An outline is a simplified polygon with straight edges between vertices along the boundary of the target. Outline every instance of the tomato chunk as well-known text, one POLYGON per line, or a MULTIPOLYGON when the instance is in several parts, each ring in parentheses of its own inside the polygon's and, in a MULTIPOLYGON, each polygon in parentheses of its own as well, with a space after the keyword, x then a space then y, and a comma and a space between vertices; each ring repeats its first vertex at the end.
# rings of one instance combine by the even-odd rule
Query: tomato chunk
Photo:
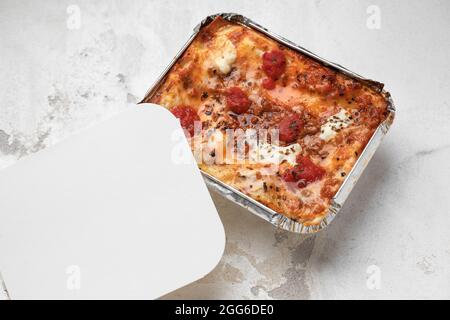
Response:
MULTIPOLYGON (((301 173, 299 175, 299 180, 303 180, 306 184, 322 179, 322 178, 325 174, 325 170, 321 167, 313 163, 309 157, 307 157, 299 155, 296 160, 297 161, 297 165, 301 167, 303 169, 301 173)), ((298 186, 301 187, 301 185, 298 186)))
POLYGON ((251 100, 247 97, 246 93, 243 91, 238 87, 233 87, 228 90, 227 95, 227 105, 231 111, 236 112, 234 113, 241 114, 247 112, 251 104, 251 100))
POLYGON ((189 106, 180 105, 172 108, 170 110, 175 116, 176 118, 180 119, 180 123, 183 129, 184 129, 189 133, 191 137, 194 135, 194 126, 196 121, 200 121, 200 119, 197 113, 193 108, 189 106))
POLYGON ((281 173, 281 176, 284 181, 289 182, 297 182, 300 178, 297 176, 299 175, 301 170, 300 167, 296 166, 294 166, 294 167, 286 169, 285 171, 281 173))
POLYGON ((279 78, 284 72, 286 67, 286 59, 284 53, 280 50, 275 49, 264 53, 262 59, 263 59, 263 63, 262 67, 267 76, 275 80, 279 78))
POLYGON ((306 187, 308 184, 321 179, 325 174, 325 170, 319 166, 313 163, 310 158, 303 156, 299 155, 296 160, 297 164, 293 167, 285 170, 281 175, 282 179, 288 182, 298 182, 297 186, 300 188, 306 187))
POLYGON ((273 90, 275 87, 275 83, 273 79, 269 78, 265 78, 262 82, 262 87, 268 90, 273 90))
POLYGON ((303 128, 304 123, 303 122, 301 118, 296 114, 292 114, 292 115, 286 117, 281 120, 279 124, 279 139, 284 142, 289 143, 294 142, 298 137, 300 132, 303 128))

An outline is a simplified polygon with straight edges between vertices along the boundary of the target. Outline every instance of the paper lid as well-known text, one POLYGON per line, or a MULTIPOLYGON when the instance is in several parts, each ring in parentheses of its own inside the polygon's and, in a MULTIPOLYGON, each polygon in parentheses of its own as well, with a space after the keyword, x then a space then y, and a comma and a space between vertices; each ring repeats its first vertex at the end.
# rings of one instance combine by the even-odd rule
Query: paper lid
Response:
POLYGON ((121 114, 83 131, 50 148, 29 156, 8 169, 0 172, 0 269, 11 299, 153 299, 189 283, 207 274, 217 265, 223 253, 225 241, 223 226, 194 160, 184 164, 176 161, 179 152, 190 152, 187 142, 180 134, 179 123, 167 110, 153 106, 139 105, 121 114))

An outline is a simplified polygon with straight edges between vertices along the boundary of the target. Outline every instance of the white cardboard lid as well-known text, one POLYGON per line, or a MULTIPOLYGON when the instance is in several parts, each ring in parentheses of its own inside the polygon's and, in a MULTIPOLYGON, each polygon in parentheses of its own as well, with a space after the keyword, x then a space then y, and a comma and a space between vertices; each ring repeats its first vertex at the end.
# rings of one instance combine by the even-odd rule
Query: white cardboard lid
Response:
POLYGON ((50 148, 29 156, 0 173, 0 269, 11 299, 154 299, 204 276, 216 266, 223 253, 225 242, 223 226, 199 171, 194 162, 180 164, 171 157, 185 151, 191 158, 189 146, 180 131, 178 122, 167 110, 154 106, 139 105, 121 114, 83 131, 50 148))

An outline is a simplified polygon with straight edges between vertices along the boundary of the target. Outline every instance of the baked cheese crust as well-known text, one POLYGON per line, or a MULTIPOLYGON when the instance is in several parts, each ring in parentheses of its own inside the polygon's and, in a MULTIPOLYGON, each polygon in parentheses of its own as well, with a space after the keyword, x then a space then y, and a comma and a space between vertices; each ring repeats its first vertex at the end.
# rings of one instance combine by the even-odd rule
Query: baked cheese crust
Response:
MULTIPOLYGON (((349 77, 279 43, 248 27, 230 22, 219 17, 202 29, 181 57, 172 68, 156 93, 143 101, 159 104, 171 110, 181 106, 188 106, 194 110, 205 132, 213 130, 223 134, 229 129, 260 130, 280 129, 280 140, 276 144, 272 141, 263 146, 265 156, 276 151, 281 157, 281 163, 237 161, 214 162, 216 151, 207 151, 207 159, 199 163, 200 169, 279 213, 308 225, 318 224, 327 213, 331 200, 354 165, 376 128, 387 116, 388 101, 381 93, 364 83, 349 77), (230 89, 236 87, 240 90, 232 101, 227 100, 230 89), (282 121, 289 117, 296 120, 283 129, 282 121), (243 92, 244 97, 238 95, 243 92)), ((247 161, 250 154, 247 149, 245 156, 247 161)), ((211 134, 206 139, 211 140, 211 134)))

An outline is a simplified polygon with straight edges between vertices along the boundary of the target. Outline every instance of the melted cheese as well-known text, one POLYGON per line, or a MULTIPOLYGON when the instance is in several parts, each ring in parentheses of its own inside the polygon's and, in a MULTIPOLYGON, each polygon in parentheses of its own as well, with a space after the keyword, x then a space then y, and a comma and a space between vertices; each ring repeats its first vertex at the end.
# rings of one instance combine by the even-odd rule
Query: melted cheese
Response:
POLYGON ((326 123, 321 126, 320 135, 319 137, 323 140, 327 141, 331 140, 335 136, 337 132, 344 128, 348 127, 353 121, 349 118, 350 116, 346 110, 342 109, 337 113, 328 118, 326 123))
POLYGON ((266 143, 260 143, 256 148, 250 149, 249 156, 249 160, 256 163, 279 164, 285 161, 292 165, 296 165, 296 159, 297 155, 301 152, 301 146, 297 143, 284 147, 272 144, 266 143))
POLYGON ((240 176, 242 180, 241 184, 245 192, 255 192, 259 193, 259 192, 263 191, 264 186, 264 182, 262 179, 258 179, 257 174, 258 170, 252 170, 244 169, 240 171, 240 176))
POLYGON ((245 37, 245 38, 241 40, 240 46, 240 50, 243 52, 248 53, 255 54, 259 57, 261 58, 263 56, 264 52, 264 51, 257 47, 254 41, 247 37, 245 37))
POLYGON ((212 56, 213 63, 218 69, 222 74, 228 74, 231 70, 232 65, 236 60, 237 56, 237 52, 235 47, 232 42, 228 39, 226 35, 222 35, 217 37, 215 41, 215 51, 212 56))

